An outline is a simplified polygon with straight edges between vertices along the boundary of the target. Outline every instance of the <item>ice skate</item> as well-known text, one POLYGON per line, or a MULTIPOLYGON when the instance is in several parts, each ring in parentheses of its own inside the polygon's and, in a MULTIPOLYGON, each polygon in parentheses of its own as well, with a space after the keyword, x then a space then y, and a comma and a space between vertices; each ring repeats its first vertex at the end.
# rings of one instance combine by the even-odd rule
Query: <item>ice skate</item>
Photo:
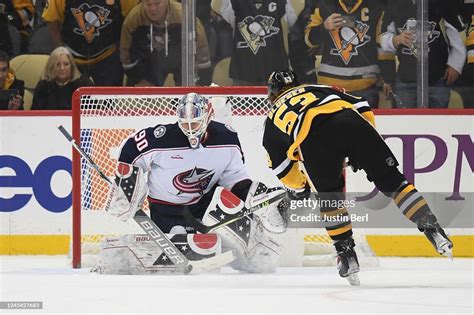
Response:
POLYGON ((418 229, 423 232, 436 250, 440 254, 452 259, 452 250, 453 244, 444 231, 436 221, 436 218, 431 213, 425 217, 419 220, 418 225, 418 229))
POLYGON ((336 249, 337 253, 337 267, 339 271, 340 276, 347 279, 351 285, 356 286, 360 285, 360 281, 358 276, 359 268, 359 264, 358 260, 357 255, 354 249, 355 245, 354 241, 352 237, 347 239, 338 241, 334 245, 336 249))

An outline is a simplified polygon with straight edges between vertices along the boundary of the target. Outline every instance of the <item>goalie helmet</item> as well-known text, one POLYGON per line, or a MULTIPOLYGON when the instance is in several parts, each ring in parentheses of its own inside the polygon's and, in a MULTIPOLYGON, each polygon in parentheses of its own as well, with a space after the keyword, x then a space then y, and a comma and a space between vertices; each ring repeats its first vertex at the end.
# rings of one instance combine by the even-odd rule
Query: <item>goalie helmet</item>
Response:
POLYGON ((188 138, 191 148, 195 149, 199 146, 201 139, 205 133, 210 120, 211 120, 213 111, 211 105, 206 98, 196 93, 188 93, 182 97, 179 101, 177 109, 178 123, 179 127, 188 138))
POLYGON ((268 92, 268 98, 271 103, 281 94, 288 89, 295 86, 299 85, 299 82, 297 78, 295 73, 291 70, 285 70, 281 71, 275 71, 271 73, 268 82, 267 86, 268 92))

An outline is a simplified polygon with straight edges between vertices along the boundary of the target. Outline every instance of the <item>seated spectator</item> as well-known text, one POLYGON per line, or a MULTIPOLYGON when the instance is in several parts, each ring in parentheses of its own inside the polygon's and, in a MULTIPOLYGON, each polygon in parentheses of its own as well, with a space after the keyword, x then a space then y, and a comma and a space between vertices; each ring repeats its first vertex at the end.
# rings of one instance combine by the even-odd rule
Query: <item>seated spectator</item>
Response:
MULTIPOLYGON (((121 60, 128 79, 127 84, 138 86, 162 86, 168 74, 172 73, 177 86, 181 84, 181 27, 182 9, 181 4, 173 0, 141 0, 140 4, 131 10, 123 23, 120 44, 121 60)), ((202 23, 196 18, 196 65, 200 85, 209 85, 211 80, 211 65, 207 38, 202 23)))
POLYGON ((16 79, 13 71, 9 65, 9 58, 7 53, 3 51, 0 51, 0 109, 7 110, 23 110, 24 85, 24 81, 16 79))
POLYGON ((71 54, 67 48, 63 47, 58 47, 53 51, 48 60, 40 80, 35 89, 32 106, 32 110, 68 110, 72 108, 72 94, 78 87, 92 85, 91 81, 86 77, 81 75, 75 63, 71 54))

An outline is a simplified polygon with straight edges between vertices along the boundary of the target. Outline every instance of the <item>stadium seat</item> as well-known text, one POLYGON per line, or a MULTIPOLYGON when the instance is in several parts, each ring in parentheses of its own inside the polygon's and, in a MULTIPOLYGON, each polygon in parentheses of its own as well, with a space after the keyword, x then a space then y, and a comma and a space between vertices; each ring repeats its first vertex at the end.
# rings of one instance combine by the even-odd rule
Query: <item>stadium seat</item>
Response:
POLYGON ((23 104, 24 110, 31 110, 32 103, 33 99, 33 95, 30 91, 25 89, 24 93, 23 104))
POLYGON ((221 60, 215 65, 212 78, 212 82, 220 86, 232 86, 233 82, 229 75, 230 57, 228 57, 221 60))
POLYGON ((40 79, 41 75, 49 57, 48 55, 41 55, 25 54, 14 57, 10 62, 10 66, 14 71, 17 78, 25 82, 25 89, 33 91, 40 79))

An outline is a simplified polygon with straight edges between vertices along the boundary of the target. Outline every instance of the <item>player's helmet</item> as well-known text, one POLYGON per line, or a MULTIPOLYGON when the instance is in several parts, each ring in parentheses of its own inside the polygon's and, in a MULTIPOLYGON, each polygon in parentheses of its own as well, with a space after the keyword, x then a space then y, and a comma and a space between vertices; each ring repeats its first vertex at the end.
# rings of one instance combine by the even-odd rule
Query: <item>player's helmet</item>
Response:
POLYGON ((182 97, 179 101, 177 108, 178 123, 179 127, 188 138, 190 144, 193 149, 198 147, 201 140, 206 131, 208 124, 212 117, 212 107, 206 98, 196 93, 188 93, 182 97))
POLYGON ((284 70, 280 71, 275 71, 270 74, 267 87, 268 89, 268 98, 271 103, 282 93, 289 88, 299 85, 298 79, 295 73, 291 70, 284 70))

